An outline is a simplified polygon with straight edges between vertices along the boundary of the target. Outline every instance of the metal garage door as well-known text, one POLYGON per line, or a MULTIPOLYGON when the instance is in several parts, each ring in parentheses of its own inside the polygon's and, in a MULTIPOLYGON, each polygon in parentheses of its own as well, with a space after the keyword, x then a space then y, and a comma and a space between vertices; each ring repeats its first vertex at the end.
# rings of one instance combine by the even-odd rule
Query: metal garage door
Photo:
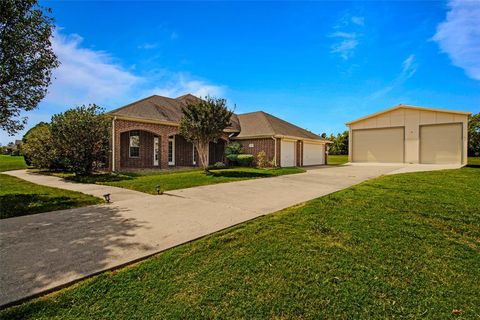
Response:
POLYGON ((397 127, 393 128, 370 129, 360 130, 352 130, 352 158, 353 162, 372 162, 395 163, 404 162, 404 127, 397 127))
POLYGON ((303 164, 304 166, 315 165, 320 165, 325 163, 325 145, 321 144, 304 143, 303 146, 303 164))
POLYGON ((281 143, 281 167, 291 167, 295 166, 295 142, 293 141, 288 141, 282 140, 281 143))
POLYGON ((437 125, 420 126, 420 162, 428 164, 445 164, 462 163, 462 124, 443 124, 437 125))

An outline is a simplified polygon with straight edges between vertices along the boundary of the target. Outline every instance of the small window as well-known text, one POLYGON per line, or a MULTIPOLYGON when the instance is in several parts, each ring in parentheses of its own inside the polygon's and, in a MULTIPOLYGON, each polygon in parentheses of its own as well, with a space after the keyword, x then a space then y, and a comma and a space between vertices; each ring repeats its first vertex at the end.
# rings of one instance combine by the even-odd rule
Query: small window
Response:
POLYGON ((140 150, 140 138, 139 131, 137 130, 133 131, 130 131, 129 138, 129 156, 133 158, 137 158, 140 157, 139 148, 140 150))

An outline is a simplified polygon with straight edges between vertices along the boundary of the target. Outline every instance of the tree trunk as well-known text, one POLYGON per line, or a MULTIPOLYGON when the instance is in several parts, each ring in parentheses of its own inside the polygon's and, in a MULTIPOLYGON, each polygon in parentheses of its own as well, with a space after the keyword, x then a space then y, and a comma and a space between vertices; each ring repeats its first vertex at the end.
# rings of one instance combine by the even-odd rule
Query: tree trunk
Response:
POLYGON ((207 143, 203 142, 197 142, 195 146, 198 152, 200 163, 201 167, 205 170, 203 171, 208 171, 208 141, 207 143))

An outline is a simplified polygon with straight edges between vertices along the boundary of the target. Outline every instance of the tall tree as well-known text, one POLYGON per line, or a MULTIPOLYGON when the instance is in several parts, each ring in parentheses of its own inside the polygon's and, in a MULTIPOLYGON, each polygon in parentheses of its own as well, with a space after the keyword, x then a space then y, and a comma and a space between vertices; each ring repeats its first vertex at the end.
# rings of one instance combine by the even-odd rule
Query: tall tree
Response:
POLYGON ((19 118, 22 110, 29 111, 37 107, 38 103, 43 99, 51 82, 51 73, 59 64, 58 60, 52 49, 51 38, 54 27, 52 18, 45 14, 52 10, 38 6, 37 0, 1 0, 0 5, 0 127, 12 135, 23 128, 28 118, 19 118))
POLYGON ((94 104, 86 106, 82 106, 70 109, 61 114, 53 115, 51 123, 51 130, 54 146, 67 169, 80 175, 85 175, 89 174, 101 164, 107 162, 109 136, 110 120, 107 116, 102 113, 102 109, 94 104))
POLYGON ((231 125, 230 119, 234 113, 227 108, 225 99, 219 99, 207 96, 204 100, 199 99, 196 103, 189 104, 182 109, 183 115, 180 124, 180 134, 188 141, 193 143, 198 153, 201 166, 207 171, 208 163, 208 146, 209 142, 218 140, 222 135, 224 129, 231 125))
POLYGON ((479 113, 472 115, 469 117, 468 134, 468 155, 471 156, 480 156, 480 113, 479 113))

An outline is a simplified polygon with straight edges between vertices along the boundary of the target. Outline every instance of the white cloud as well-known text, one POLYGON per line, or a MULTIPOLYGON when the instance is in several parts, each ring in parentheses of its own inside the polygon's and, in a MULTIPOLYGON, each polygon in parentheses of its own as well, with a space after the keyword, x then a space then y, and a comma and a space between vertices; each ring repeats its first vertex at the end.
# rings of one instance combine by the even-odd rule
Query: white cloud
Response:
POLYGON ((145 43, 143 44, 138 46, 139 49, 144 49, 148 50, 149 49, 153 49, 158 47, 158 44, 156 43, 145 43))
POLYGON ((171 97, 177 97, 189 93, 199 97, 203 97, 208 95, 217 97, 221 97, 225 92, 225 88, 221 86, 210 84, 203 80, 197 80, 193 79, 187 75, 179 73, 173 76, 169 76, 171 79, 163 84, 162 86, 158 87, 151 88, 145 91, 143 95, 145 96, 154 95, 159 95, 171 97))
POLYGON ((353 23, 360 26, 364 26, 364 19, 365 21, 364 17, 354 16, 351 19, 352 23, 353 23))
POLYGON ((370 95, 370 99, 375 99, 383 96, 397 87, 403 84, 415 74, 417 70, 417 64, 415 60, 415 54, 410 54, 402 63, 402 69, 400 73, 390 84, 383 88, 377 91, 370 95))
POLYGON ((342 59, 347 60, 353 56, 356 48, 359 44, 359 38, 362 35, 355 31, 364 26, 364 18, 356 16, 351 17, 349 16, 345 16, 333 27, 336 31, 329 35, 329 37, 338 39, 337 41, 331 45, 331 53, 338 54, 342 59))
POLYGON ((450 9, 447 14, 446 20, 438 25, 433 40, 437 42, 442 52, 447 53, 453 64, 458 67, 462 68, 469 77, 476 80, 480 80, 480 1, 476 0, 471 1, 451 0, 449 4, 450 9))
POLYGON ((67 36, 61 34, 57 32, 52 40, 52 46, 61 63, 60 67, 54 71, 54 79, 44 102, 49 104, 69 106, 93 102, 100 103, 117 101, 129 93, 132 87, 138 84, 142 81, 141 77, 137 76, 126 70, 116 63, 113 60, 107 53, 100 51, 96 51, 80 47, 83 40, 80 36, 74 34, 67 36))

